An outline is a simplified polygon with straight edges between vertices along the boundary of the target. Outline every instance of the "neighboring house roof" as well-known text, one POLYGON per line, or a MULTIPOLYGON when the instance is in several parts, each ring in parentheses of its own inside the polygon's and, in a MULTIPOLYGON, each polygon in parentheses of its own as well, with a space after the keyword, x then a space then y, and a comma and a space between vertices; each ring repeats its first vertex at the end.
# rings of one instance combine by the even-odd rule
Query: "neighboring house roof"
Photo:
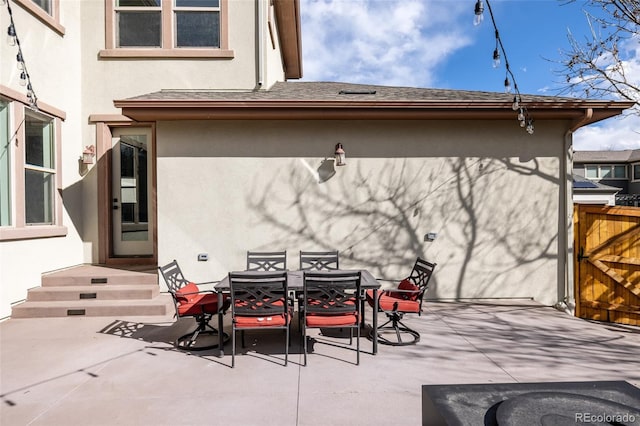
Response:
POLYGON ((640 161, 640 150, 620 150, 618 151, 575 151, 573 158, 574 163, 628 163, 640 161))
MULTIPOLYGON (((514 95, 510 94, 489 92, 385 86, 330 82, 279 82, 266 90, 243 91, 195 90, 164 90, 127 99, 113 101, 116 107, 122 108, 123 114, 139 121, 195 119, 515 119, 512 107, 514 95)), ((618 115, 624 110, 633 106, 635 102, 592 100, 546 96, 523 95, 521 100, 535 120, 573 120, 573 130, 585 125, 618 115)))
POLYGON ((614 194, 620 191, 622 189, 615 187, 611 186, 602 184, 588 179, 578 175, 574 174, 572 175, 573 181, 573 185, 572 185, 574 193, 607 193, 614 194))

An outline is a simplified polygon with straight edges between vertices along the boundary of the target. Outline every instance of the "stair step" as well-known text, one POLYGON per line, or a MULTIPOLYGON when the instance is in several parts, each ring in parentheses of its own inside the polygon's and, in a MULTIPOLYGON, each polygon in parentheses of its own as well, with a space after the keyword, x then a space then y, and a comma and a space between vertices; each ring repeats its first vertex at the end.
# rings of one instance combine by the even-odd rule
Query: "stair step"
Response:
POLYGON ((33 318, 79 316, 145 316, 168 315, 173 307, 170 295, 166 294, 162 294, 151 300, 105 300, 87 299, 72 301, 27 301, 19 304, 12 307, 12 318, 33 318))
POLYGON ((89 300, 120 300, 143 299, 151 299, 159 295, 159 287, 146 284, 138 284, 134 285, 95 285, 44 287, 33 288, 28 291, 27 301, 66 301, 89 300))
POLYGON ((134 271, 94 265, 84 265, 46 274, 41 277, 42 287, 51 287, 68 286, 109 285, 158 285, 158 276, 156 272, 152 270, 142 271, 134 271))

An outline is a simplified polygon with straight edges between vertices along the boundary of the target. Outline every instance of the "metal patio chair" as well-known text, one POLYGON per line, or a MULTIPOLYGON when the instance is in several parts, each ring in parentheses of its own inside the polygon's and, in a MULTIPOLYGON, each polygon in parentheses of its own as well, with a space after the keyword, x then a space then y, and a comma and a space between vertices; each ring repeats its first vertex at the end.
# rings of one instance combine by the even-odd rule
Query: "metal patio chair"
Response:
POLYGON ((286 271, 287 259, 286 250, 281 251, 247 251, 247 260, 246 271, 286 271))
POLYGON ((242 346, 245 347, 244 330, 255 330, 280 329, 285 331, 285 354, 284 367, 288 361, 288 351, 290 339, 289 334, 289 326, 293 312, 293 304, 288 295, 288 289, 287 272, 248 272, 229 272, 229 278, 231 298, 232 324, 232 367, 235 367, 236 337, 236 332, 241 330, 242 340, 242 346))
POLYGON ((320 271, 335 270, 339 270, 339 252, 335 250, 333 251, 300 251, 300 269, 304 271, 316 270, 320 271))
POLYGON ((208 324, 214 315, 223 315, 230 306, 230 301, 229 297, 213 290, 200 290, 199 285, 210 284, 214 282, 200 283, 194 283, 185 278, 177 261, 173 261, 163 266, 158 267, 160 274, 163 278, 173 299, 177 318, 194 317, 197 323, 196 329, 176 339, 175 347, 179 349, 194 350, 204 350, 214 348, 229 340, 229 335, 208 324), (218 336, 218 343, 212 344, 198 344, 198 338, 203 335, 218 336), (222 309, 219 308, 219 298, 223 298, 221 303, 222 309), (221 337, 218 332, 222 332, 221 337))
MULTIPOLYGON (((386 314, 388 321, 378 327, 378 342, 385 345, 400 346, 415 344, 420 340, 420 334, 407 326, 402 322, 404 314, 413 313, 421 315, 423 298, 436 265, 418 257, 410 274, 410 275, 399 283, 396 289, 380 291, 378 295, 378 311, 386 314), (385 337, 388 333, 392 337, 385 337)), ((373 291, 369 289, 366 293, 366 298, 370 306, 374 307, 373 291)), ((369 337, 373 337, 371 333, 369 337)))
POLYGON ((303 325, 302 329, 304 350, 304 363, 306 367, 308 350, 307 339, 307 329, 314 328, 324 329, 328 328, 349 329, 350 346, 353 342, 353 331, 356 330, 356 364, 359 365, 360 357, 360 335, 361 291, 361 272, 346 272, 326 271, 320 272, 304 271, 303 312, 303 325))

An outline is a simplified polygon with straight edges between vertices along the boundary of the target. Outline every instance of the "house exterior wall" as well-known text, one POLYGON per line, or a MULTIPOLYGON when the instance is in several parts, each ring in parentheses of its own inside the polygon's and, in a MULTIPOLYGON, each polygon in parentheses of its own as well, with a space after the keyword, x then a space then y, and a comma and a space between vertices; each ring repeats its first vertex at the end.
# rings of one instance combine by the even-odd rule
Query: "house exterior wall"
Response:
POLYGON ((537 122, 534 136, 514 130, 514 122, 493 122, 489 131, 486 122, 420 121, 221 121, 159 122, 157 126, 158 208, 158 242, 159 264, 177 259, 195 280, 208 281, 222 278, 230 270, 244 269, 246 250, 288 250, 289 268, 298 268, 298 250, 339 249, 344 268, 366 268, 379 278, 401 278, 408 273, 417 255, 439 264, 428 298, 531 297, 547 305, 557 302, 563 282, 560 263, 564 252, 559 215, 562 198, 560 171, 566 122, 537 122), (317 180, 333 170, 324 158, 331 158, 336 142, 342 142, 347 153, 347 166, 337 167, 334 175, 322 183, 317 180), (438 233, 434 242, 424 242, 425 233, 438 233), (209 253, 208 262, 197 262, 198 253, 209 253), (478 144, 478 135, 490 135, 478 144))
MULTIPOLYGON (((78 159, 83 149, 82 129, 86 122, 82 114, 82 95, 79 83, 81 74, 80 53, 81 34, 80 29, 80 11, 75 1, 61 1, 60 6, 60 19, 65 30, 64 36, 45 25, 33 15, 14 2, 11 2, 14 20, 33 88, 40 102, 52 107, 65 117, 59 121, 59 139, 55 142, 59 144, 60 154, 57 170, 62 176, 63 205, 61 211, 61 225, 67 228, 65 235, 50 238, 0 239, 0 318, 11 315, 11 304, 25 299, 28 288, 40 286, 42 272, 45 272, 83 263, 83 242, 80 234, 83 198, 79 185, 80 179, 78 159)), ((24 95, 27 90, 18 84, 20 75, 16 65, 17 48, 6 44, 6 31, 10 22, 5 5, 0 13, 0 25, 5 35, 0 43, 0 84, 9 91, 24 95)), ((17 131, 20 124, 12 122, 16 112, 23 110, 26 105, 13 99, 11 106, 11 133, 17 131)), ((12 161, 23 161, 15 156, 16 144, 24 143, 19 136, 11 147, 12 161)), ((14 204, 13 224, 18 213, 14 204)))
MULTIPOLYGON (((235 52, 232 58, 197 59, 189 58, 99 58, 100 51, 105 48, 105 1, 59 0, 59 22, 64 34, 44 24, 14 0, 11 4, 15 24, 34 89, 40 101, 64 113, 60 131, 61 160, 57 170, 62 175, 62 225, 66 227, 66 235, 49 238, 36 238, 0 240, 0 319, 11 315, 11 305, 24 299, 29 288, 39 286, 42 273, 83 263, 97 262, 98 258, 97 174, 95 165, 83 168, 78 160, 85 146, 96 145, 96 125, 88 122, 91 116, 121 113, 113 105, 113 101, 163 89, 233 89, 252 90, 256 88, 258 76, 256 42, 256 1, 228 1, 229 48, 235 52)), ((0 9, 0 26, 6 33, 0 45, 0 86, 23 95, 27 91, 21 86, 15 60, 17 48, 8 46, 5 41, 9 18, 5 4, 0 9)), ((264 29, 265 88, 284 77, 277 38, 275 46, 270 44, 266 22, 264 29)), ((266 17, 268 1, 264 0, 266 17)))

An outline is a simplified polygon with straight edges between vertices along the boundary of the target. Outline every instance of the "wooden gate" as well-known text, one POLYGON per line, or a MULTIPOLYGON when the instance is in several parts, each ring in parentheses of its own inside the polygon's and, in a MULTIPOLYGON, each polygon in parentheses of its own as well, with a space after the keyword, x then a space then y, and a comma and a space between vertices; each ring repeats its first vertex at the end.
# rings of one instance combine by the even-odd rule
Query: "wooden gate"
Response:
POLYGON ((576 316, 581 318, 635 325, 640 325, 640 208, 630 207, 615 207, 574 204, 575 262, 576 316))

